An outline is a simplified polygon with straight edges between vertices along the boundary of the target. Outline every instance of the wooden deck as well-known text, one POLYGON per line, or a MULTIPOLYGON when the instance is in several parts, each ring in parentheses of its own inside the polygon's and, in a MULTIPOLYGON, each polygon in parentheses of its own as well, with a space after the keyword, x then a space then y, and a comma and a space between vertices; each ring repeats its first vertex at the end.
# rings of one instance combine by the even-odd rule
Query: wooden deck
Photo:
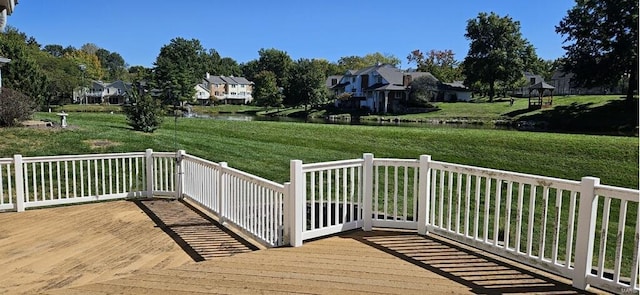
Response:
POLYGON ((254 294, 258 293, 353 294, 357 293, 378 294, 487 294, 510 293, 585 294, 567 285, 567 281, 528 267, 433 236, 423 237, 410 232, 391 231, 353 232, 309 242, 298 248, 282 248, 254 251, 254 247, 227 231, 221 229, 207 217, 194 211, 182 202, 154 200, 141 202, 122 201, 0 214, 0 293, 93 294, 254 294))

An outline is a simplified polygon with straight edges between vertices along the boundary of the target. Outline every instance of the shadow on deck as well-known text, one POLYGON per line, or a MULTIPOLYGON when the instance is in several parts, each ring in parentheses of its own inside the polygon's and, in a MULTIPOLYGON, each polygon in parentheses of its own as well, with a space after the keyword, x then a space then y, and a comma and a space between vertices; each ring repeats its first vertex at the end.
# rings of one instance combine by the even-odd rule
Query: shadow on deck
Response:
POLYGON ((582 290, 573 288, 568 281, 545 272, 451 241, 435 236, 421 236, 411 233, 385 231, 368 233, 362 232, 352 234, 351 238, 415 265, 425 270, 439 275, 452 281, 468 287, 470 292, 480 294, 527 293, 534 294, 595 294, 582 290))
POLYGON ((250 252, 258 249, 257 247, 249 243, 228 229, 222 226, 215 220, 199 211, 191 205, 181 200, 163 199, 151 199, 147 200, 137 200, 133 202, 144 212, 148 215, 151 220, 180 246, 194 261, 198 262, 210 259, 216 257, 224 257, 242 253, 250 252))
MULTIPOLYGON (((79 286, 73 288, 56 290, 51 294, 154 294, 158 293, 177 294, 284 294, 289 293, 322 294, 501 294, 509 293, 542 294, 593 294, 572 287, 566 280, 518 263, 480 251, 434 236, 420 236, 410 232, 377 230, 372 232, 354 231, 311 241, 298 248, 287 247, 245 252, 238 255, 211 258, 199 263, 185 265, 171 269, 153 270, 123 278, 79 286)), ((181 202, 153 201, 139 204, 152 212, 151 216, 170 235, 180 237, 176 242, 188 244, 182 247, 199 253, 198 246, 207 243, 197 237, 187 238, 180 230, 191 226, 200 227, 201 223, 172 210, 187 207, 174 205, 181 202), (183 227, 173 222, 176 218, 181 220, 183 227)), ((218 246, 207 246, 214 253, 218 246)))

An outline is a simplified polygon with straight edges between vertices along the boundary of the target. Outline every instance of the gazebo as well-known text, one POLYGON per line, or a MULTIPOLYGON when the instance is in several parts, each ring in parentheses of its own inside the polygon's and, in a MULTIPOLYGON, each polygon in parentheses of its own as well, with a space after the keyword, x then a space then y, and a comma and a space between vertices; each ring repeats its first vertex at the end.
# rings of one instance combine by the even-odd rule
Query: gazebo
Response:
POLYGON ((539 82, 529 87, 529 107, 530 109, 550 107, 552 105, 553 97, 553 91, 555 87, 544 82, 539 82), (532 92, 537 89, 538 97, 534 97, 532 99, 532 92), (544 95, 547 90, 549 91, 550 97, 545 98, 544 95))

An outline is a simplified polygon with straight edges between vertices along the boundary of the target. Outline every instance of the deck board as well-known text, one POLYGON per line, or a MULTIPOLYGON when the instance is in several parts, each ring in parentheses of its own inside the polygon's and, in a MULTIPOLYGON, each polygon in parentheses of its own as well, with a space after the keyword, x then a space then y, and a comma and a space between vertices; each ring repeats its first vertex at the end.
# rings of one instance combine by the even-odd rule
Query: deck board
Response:
POLYGON ((263 294, 488 294, 504 293, 557 294, 584 294, 568 285, 568 281, 535 269, 435 236, 420 236, 408 231, 353 231, 334 236, 307 242, 302 247, 294 248, 289 247, 259 250, 218 226, 210 218, 194 211, 184 202, 157 200, 136 203, 122 201, 0 214, 0 286, 0 293, 93 294, 263 294))
POLYGON ((235 237, 205 217, 197 213, 183 203, 169 200, 144 200, 135 202, 119 201, 30 210, 21 213, 9 212, 0 213, 0 294, 34 293, 80 285, 122 277, 148 270, 171 268, 212 258, 232 255, 253 250, 251 246, 235 237))
POLYGON ((96 294, 108 294, 114 292, 133 294, 173 293, 213 294, 226 293, 236 294, 277 293, 324 294, 496 294, 500 293, 561 294, 584 294, 585 292, 572 288, 567 281, 548 274, 441 238, 419 236, 411 232, 381 231, 366 232, 354 231, 336 236, 312 241, 299 248, 279 248, 258 251, 186 265, 171 269, 154 270, 119 279, 54 291, 49 294, 64 294, 69 291, 79 294, 83 291, 90 291, 96 294))

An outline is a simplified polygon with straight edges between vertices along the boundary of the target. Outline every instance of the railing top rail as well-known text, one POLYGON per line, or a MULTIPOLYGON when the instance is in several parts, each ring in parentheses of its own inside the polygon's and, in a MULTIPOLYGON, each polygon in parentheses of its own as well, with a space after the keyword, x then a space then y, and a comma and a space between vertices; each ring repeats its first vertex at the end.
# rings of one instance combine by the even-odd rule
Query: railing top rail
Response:
POLYGON ((157 158, 175 157, 176 157, 176 154, 171 152, 153 152, 152 157, 157 158))
POLYGON ((302 169, 303 173, 308 172, 320 171, 328 169, 345 168, 362 166, 365 160, 361 159, 351 159, 349 160, 344 160, 324 162, 303 164, 302 169))
POLYGON ((12 164, 14 160, 13 158, 0 158, 0 164, 12 164))
POLYGON ((604 185, 596 185, 595 190, 595 194, 598 195, 634 202, 638 203, 640 199, 640 190, 612 186, 604 185))
POLYGON ((183 157, 184 160, 186 160, 194 162, 202 165, 207 166, 211 168, 218 169, 220 166, 220 164, 207 160, 194 156, 186 154, 183 157))
POLYGON ((251 182, 255 183, 269 189, 280 192, 284 192, 284 185, 280 184, 264 178, 251 174, 245 172, 234 168, 228 167, 223 167, 222 171, 245 180, 251 182))
POLYGON ((492 178, 543 186, 575 191, 579 190, 580 186, 580 182, 579 181, 556 178, 522 173, 501 170, 449 163, 445 162, 434 161, 429 164, 431 168, 439 169, 456 172, 474 174, 478 174, 492 178))
POLYGON ((46 162, 64 161, 81 160, 107 159, 133 158, 137 157, 142 159, 146 154, 143 152, 136 152, 134 153, 123 153, 101 154, 70 155, 49 156, 27 157, 23 158, 23 163, 46 162))
POLYGON ((415 159, 402 159, 382 158, 374 158, 373 163, 374 165, 383 166, 401 166, 418 167, 419 165, 419 160, 415 159))

